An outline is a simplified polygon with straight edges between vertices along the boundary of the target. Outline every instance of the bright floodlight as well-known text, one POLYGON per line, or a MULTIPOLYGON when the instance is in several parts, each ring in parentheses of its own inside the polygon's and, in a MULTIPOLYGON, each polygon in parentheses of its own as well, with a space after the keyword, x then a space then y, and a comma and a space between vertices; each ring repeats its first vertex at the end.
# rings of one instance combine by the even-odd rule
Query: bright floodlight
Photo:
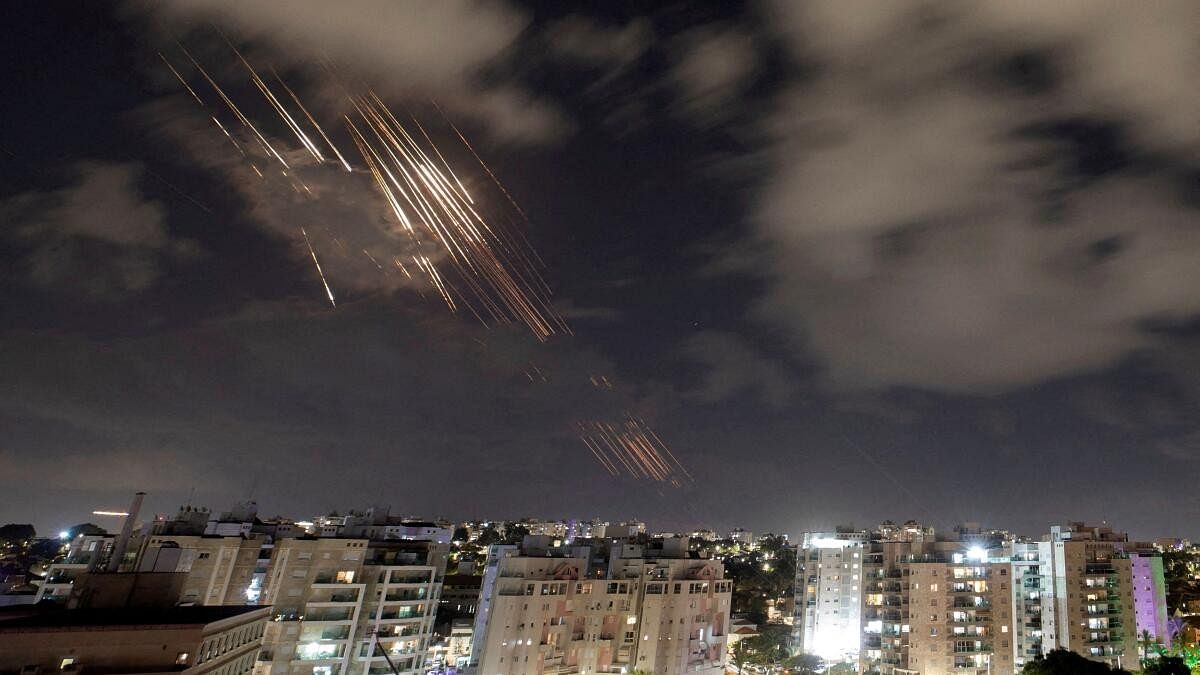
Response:
POLYGON ((981 561, 986 560, 987 556, 986 550, 978 546, 971 547, 968 552, 968 558, 972 560, 981 561))
POLYGON ((59 538, 65 540, 69 538, 70 537, 70 533, 68 531, 64 530, 59 532, 59 538))

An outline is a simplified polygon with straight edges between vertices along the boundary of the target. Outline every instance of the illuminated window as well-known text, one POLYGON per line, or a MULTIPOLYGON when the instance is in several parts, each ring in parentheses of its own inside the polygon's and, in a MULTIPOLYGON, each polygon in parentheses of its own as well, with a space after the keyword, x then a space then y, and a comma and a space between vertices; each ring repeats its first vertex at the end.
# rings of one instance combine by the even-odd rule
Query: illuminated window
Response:
POLYGON ((60 670, 65 670, 69 668, 75 664, 75 657, 63 657, 60 662, 60 670))
POLYGON ((176 665, 187 665, 189 654, 188 652, 179 652, 175 661, 176 665))
POLYGON ((336 576, 337 583, 353 583, 355 572, 353 571, 346 570, 342 571, 339 571, 336 576))

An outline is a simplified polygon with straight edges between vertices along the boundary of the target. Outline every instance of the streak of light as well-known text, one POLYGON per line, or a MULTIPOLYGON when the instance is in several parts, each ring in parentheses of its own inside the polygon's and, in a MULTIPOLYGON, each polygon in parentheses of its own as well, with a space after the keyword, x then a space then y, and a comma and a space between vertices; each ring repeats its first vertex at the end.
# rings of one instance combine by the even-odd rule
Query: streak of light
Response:
POLYGON ((147 173, 165 185, 177 194, 183 197, 204 211, 211 214, 212 210, 205 204, 172 183, 153 170, 147 169, 147 173))
POLYGON ((126 513, 128 512, 116 511, 95 510, 91 513, 94 515, 107 516, 126 517, 130 514, 126 513))
POLYGON ((362 253, 382 272, 385 268, 377 261, 375 257, 370 254, 366 249, 362 249, 362 253))
POLYGON ((311 256, 318 274, 322 281, 328 298, 332 306, 336 308, 336 302, 332 291, 327 281, 314 249, 304 228, 302 226, 300 230, 311 256))
POLYGON ((459 129, 445 114, 439 105, 434 100, 433 104, 446 122, 451 127, 462 142, 475 158, 518 213, 528 222, 528 217, 484 160, 480 156, 464 135, 459 129))
POLYGON ((233 44, 226 39, 227 43, 249 73, 252 82, 301 143, 317 161, 323 162, 325 158, 319 149, 303 131, 299 125, 271 90, 267 84, 233 44))
POLYGON ((280 85, 289 95, 311 124, 318 132, 337 157, 341 164, 347 172, 352 172, 352 167, 346 160, 338 148, 333 143, 319 124, 292 89, 283 81, 272 67, 271 72, 280 85))
POLYGON ((258 129, 241 110, 193 56, 180 43, 179 47, 197 70, 206 80, 230 110, 242 123, 245 127, 251 131, 264 149, 272 155, 285 167, 289 166, 286 161, 275 149, 258 129))
POLYGON ((579 422, 577 426, 579 437, 608 472, 613 475, 628 475, 636 479, 644 479, 680 486, 694 483, 693 477, 679 461, 662 439, 642 419, 626 413, 624 419, 618 422, 596 420, 579 422))
POLYGON ((186 80, 162 53, 158 52, 160 58, 172 73, 198 104, 204 107, 208 107, 186 80))
POLYGON ((347 96, 359 120, 343 117, 350 135, 376 185, 400 226, 411 235, 428 234, 446 256, 438 263, 426 255, 414 261, 452 311, 459 305, 455 298, 474 307, 468 297, 478 302, 493 321, 524 323, 541 342, 558 332, 570 333, 563 318, 551 307, 545 285, 526 252, 517 252, 513 241, 500 233, 475 207, 476 203, 454 173, 446 157, 417 122, 422 143, 395 116, 373 91, 363 96, 347 96), (453 284, 440 269, 443 263, 455 272, 453 284))

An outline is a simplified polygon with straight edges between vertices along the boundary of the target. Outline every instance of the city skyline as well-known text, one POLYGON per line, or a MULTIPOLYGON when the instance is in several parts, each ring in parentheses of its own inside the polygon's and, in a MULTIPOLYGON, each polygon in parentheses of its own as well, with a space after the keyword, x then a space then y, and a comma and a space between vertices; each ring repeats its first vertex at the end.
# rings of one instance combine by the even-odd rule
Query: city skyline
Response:
POLYGON ((742 527, 795 535, 900 516, 946 528, 974 521, 1035 535, 1054 523, 1103 519, 1140 538, 1198 537, 1192 488, 1200 474, 1200 238, 1196 229, 1200 100, 1191 85, 1200 20, 1186 3, 1164 3, 1143 15, 1119 4, 1042 8, 1026 5, 766 3, 655 6, 625 1, 582 9, 536 0, 411 4, 363 1, 354 12, 311 1, 276 13, 254 3, 190 0, 170 4, 37 2, 11 8, 22 30, 2 47, 13 83, 0 136, 0 251, 5 291, 0 327, 0 522, 33 522, 43 531, 89 521, 92 510, 120 510, 134 490, 146 490, 150 514, 190 502, 219 508, 253 496, 278 513, 306 515, 378 503, 435 517, 641 517, 663 530, 742 527))

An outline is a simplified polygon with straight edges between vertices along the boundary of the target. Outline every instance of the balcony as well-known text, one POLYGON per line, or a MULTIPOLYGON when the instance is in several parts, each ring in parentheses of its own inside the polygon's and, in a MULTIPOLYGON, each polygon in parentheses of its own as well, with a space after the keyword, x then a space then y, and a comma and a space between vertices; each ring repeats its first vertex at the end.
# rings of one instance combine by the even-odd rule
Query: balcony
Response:
POLYGON ((313 581, 313 585, 344 585, 355 584, 354 575, 345 576, 325 574, 318 574, 313 581))
POLYGON ((425 588, 418 589, 400 590, 389 592, 384 596, 384 600, 390 602, 405 601, 412 601, 423 600, 427 598, 427 593, 425 588))
POLYGON ((415 611, 419 608, 412 606, 404 606, 397 609, 384 611, 380 615, 380 620, 397 620, 421 618, 425 616, 425 611, 415 611))
POLYGON ((323 608, 310 610, 305 616, 305 621, 309 623, 318 622, 347 622, 352 620, 352 610, 349 608, 323 608))
POLYGON ((992 653, 992 644, 982 642, 977 644, 960 645, 956 644, 952 652, 958 654, 969 653, 992 653))
POLYGON ((340 627, 329 627, 318 630, 306 630, 301 633, 300 642, 305 643, 320 640, 344 640, 350 638, 350 628, 348 625, 340 627))

